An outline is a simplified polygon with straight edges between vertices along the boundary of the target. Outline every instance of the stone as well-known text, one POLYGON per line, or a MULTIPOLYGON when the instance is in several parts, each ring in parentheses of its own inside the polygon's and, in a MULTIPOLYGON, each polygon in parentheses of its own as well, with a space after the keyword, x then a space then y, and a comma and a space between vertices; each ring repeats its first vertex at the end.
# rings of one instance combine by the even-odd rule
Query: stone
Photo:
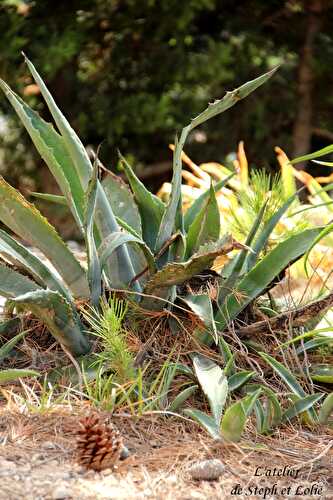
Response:
POLYGON ((50 441, 47 441, 43 443, 42 446, 43 449, 53 449, 57 448, 57 445, 54 443, 50 441))
POLYGON ((60 485, 56 487, 52 493, 52 499, 55 500, 63 500, 67 499, 72 498, 71 492, 70 488, 66 485, 60 485))
POLYGON ((191 465, 188 469, 188 471, 192 479, 196 480, 200 480, 213 481, 218 479, 224 473, 225 467, 221 461, 217 459, 208 459, 210 460, 205 460, 197 462, 191 465))

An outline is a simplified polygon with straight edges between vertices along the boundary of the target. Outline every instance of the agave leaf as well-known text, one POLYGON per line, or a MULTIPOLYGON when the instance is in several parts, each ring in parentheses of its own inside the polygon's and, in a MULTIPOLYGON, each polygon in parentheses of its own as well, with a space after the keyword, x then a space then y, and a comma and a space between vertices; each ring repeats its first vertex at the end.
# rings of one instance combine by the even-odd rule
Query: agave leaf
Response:
MULTIPOLYGON (((187 210, 184 216, 184 226, 186 233, 190 226, 199 212, 210 197, 211 188, 209 188, 196 199, 187 210)), ((229 181, 229 180, 236 174, 232 173, 224 179, 220 181, 213 185, 213 188, 216 193, 222 189, 229 181)))
POLYGON ((198 385, 192 385, 186 388, 177 395, 169 406, 168 411, 176 412, 184 403, 186 401, 197 391, 198 387, 198 385))
POLYGON ((92 166, 85 148, 65 117, 57 106, 53 98, 47 88, 44 82, 36 70, 33 64, 25 56, 25 61, 32 75, 42 94, 61 135, 67 151, 71 158, 77 173, 81 181, 81 185, 83 190, 87 188, 91 175, 92 166))
MULTIPOLYGON (((232 267, 229 275, 225 281, 219 292, 218 299, 219 308, 224 304, 226 298, 230 293, 233 289, 242 271, 242 269, 248 253, 248 248, 244 248, 235 259, 235 261, 232 267)), ((245 242, 246 247, 250 246, 258 230, 264 216, 268 200, 266 200, 259 212, 252 226, 247 238, 245 242)))
POLYGON ((23 338, 24 338, 27 333, 30 332, 30 329, 21 332, 16 335, 4 344, 0 349, 0 362, 2 362, 10 353, 16 344, 23 338))
POLYGON ((248 255, 246 261, 246 267, 249 271, 253 267, 258 259, 260 253, 266 245, 271 234, 281 218, 285 213, 296 198, 298 192, 288 198, 285 202, 272 216, 267 222, 257 238, 255 242, 252 246, 253 253, 248 255))
POLYGON ((319 164, 325 166, 333 167, 333 162, 321 161, 316 160, 312 160, 314 163, 319 164))
POLYGON ((234 372, 235 368, 235 354, 232 354, 231 358, 229 359, 224 368, 224 372, 227 377, 231 375, 234 372))
POLYGON ((242 404, 241 400, 240 400, 228 407, 223 416, 221 424, 221 433, 224 439, 230 441, 235 442, 239 441, 244 430, 247 418, 245 411, 242 404))
POLYGON ((309 229, 290 237, 279 244, 268 254, 251 270, 246 275, 240 282, 235 293, 228 297, 224 306, 218 312, 215 318, 219 330, 221 331, 225 328, 229 321, 233 320, 239 313, 269 285, 280 272, 284 270, 289 263, 293 262, 304 254, 312 244, 312 243, 321 230, 320 226, 319 228, 309 229))
POLYGON ((80 229, 82 230, 83 222, 83 209, 84 193, 78 178, 75 172, 72 161, 67 152, 63 139, 55 130, 52 125, 46 122, 35 112, 18 96, 10 89, 6 83, 0 80, 0 86, 15 110, 29 134, 39 153, 49 168, 66 199, 68 205, 71 209, 80 229))
POLYGON ((94 166, 92 177, 89 183, 86 196, 85 230, 85 234, 88 262, 88 279, 91 295, 91 301, 93 305, 98 308, 102 291, 102 271, 94 237, 94 216, 96 208, 97 188, 97 178, 98 174, 97 165, 97 161, 94 166))
MULTIPOLYGON (((274 358, 267 354, 262 352, 259 352, 260 355, 271 367, 281 378, 289 388, 298 398, 302 399, 306 397, 307 395, 292 373, 281 363, 274 358)), ((317 417, 313 409, 310 408, 308 411, 310 418, 316 421, 317 417)))
POLYGON ((135 200, 139 209, 141 217, 143 238, 152 251, 154 250, 157 234, 165 208, 164 203, 156 196, 149 192, 140 180, 136 176, 132 169, 124 157, 120 155, 121 160, 128 180, 134 194, 135 200))
POLYGON ((63 295, 71 302, 72 297, 68 290, 52 270, 43 263, 39 258, 4 231, 0 229, 0 253, 6 256, 7 260, 16 265, 19 264, 25 268, 37 281, 41 285, 60 292, 63 295))
POLYGON ((328 423, 330 417, 333 413, 333 392, 329 394, 328 394, 323 403, 319 412, 319 423, 324 425, 328 423))
POLYGON ((222 435, 226 440, 234 442, 238 442, 240 440, 245 427, 247 418, 251 412, 254 407, 255 403, 261 393, 260 389, 255 392, 238 401, 229 407, 226 411, 222 419, 221 426, 221 431, 222 435))
POLYGON ((24 197, 16 190, 7 183, 4 179, 0 177, 0 220, 16 234, 41 250, 54 266, 75 296, 89 297, 89 290, 85 272, 75 257, 61 239, 56 231, 32 204, 26 201, 24 197))
POLYGON ((8 298, 14 298, 22 294, 40 289, 41 287, 25 276, 22 275, 16 271, 0 263, 0 296, 8 298))
POLYGON ((116 176, 112 172, 108 172, 106 178, 102 181, 102 185, 113 211, 115 217, 121 219, 135 231, 138 236, 142 238, 142 228, 140 215, 138 207, 134 199, 134 197, 128 186, 121 178, 116 176))
POLYGON ((306 411, 313 407, 315 403, 316 403, 322 398, 324 394, 320 393, 322 394, 317 394, 309 395, 305 397, 301 398, 296 401, 283 413, 282 420, 287 421, 285 420, 290 420, 296 416, 306 411))
POLYGON ((129 225, 123 220, 119 217, 116 217, 116 219, 120 227, 130 234, 131 234, 137 238, 142 240, 142 236, 138 233, 129 225))
POLYGON ((263 352, 259 352, 259 354, 271 367, 282 379, 294 394, 300 398, 306 397, 308 395, 304 391, 301 386, 297 381, 294 375, 281 363, 271 356, 263 352))
POLYGON ((176 140, 173 161, 173 168, 172 189, 169 201, 161 222, 157 238, 155 250, 159 251, 165 243, 170 238, 174 231, 178 229, 184 233, 183 222, 183 218, 181 210, 182 203, 181 200, 181 177, 182 163, 181 158, 184 145, 188 135, 192 130, 206 121, 214 117, 230 108, 240 100, 244 98, 268 80, 275 72, 277 67, 269 72, 253 80, 248 82, 231 92, 227 92, 223 98, 211 104, 201 113, 191 121, 189 125, 183 128, 179 141, 176 140))
POLYGON ((160 224, 156 240, 155 248, 155 252, 159 252, 163 246, 171 237, 174 232, 179 229, 182 234, 184 231, 183 223, 182 206, 181 179, 182 163, 181 157, 183 148, 188 134, 190 130, 190 126, 183 128, 179 141, 176 136, 175 147, 173 158, 173 175, 171 185, 171 194, 166 208, 163 214, 160 224))
POLYGON ((256 423, 257 433, 262 434, 268 430, 265 412, 264 408, 260 400, 256 400, 254 405, 254 409, 256 418, 256 423))
POLYGON ((66 200, 65 196, 51 194, 35 192, 30 192, 30 196, 34 197, 35 198, 44 200, 49 202, 66 206, 68 206, 67 200, 66 200))
POLYGON ((154 273, 156 270, 155 260, 154 256, 147 245, 139 238, 131 234, 127 234, 119 231, 114 233, 105 239, 98 249, 101 267, 103 269, 109 256, 120 246, 126 243, 135 243, 139 245, 143 252, 147 261, 148 267, 151 273, 154 273))
POLYGON ((242 99, 246 97, 262 85, 274 75, 278 68, 277 67, 268 72, 244 84, 238 88, 230 92, 227 92, 225 96, 221 100, 217 100, 209 105, 204 111, 191 121, 191 130, 208 120, 232 107, 233 106, 242 99))
MULTIPOLYGON (((92 166, 87 153, 81 141, 65 117, 57 106, 54 100, 42 79, 31 62, 25 57, 28 67, 44 98, 62 137, 65 146, 74 166, 84 192, 87 188, 92 172, 92 166)), ((120 230, 117 223, 110 204, 103 189, 97 180, 97 199, 96 222, 98 229, 100 238, 102 239, 115 231, 120 230)), ((125 245, 117 250, 117 258, 113 263, 106 271, 109 279, 112 280, 115 286, 120 286, 125 285, 134 278, 135 274, 132 262, 125 245)), ((135 282, 134 286, 137 291, 142 291, 139 283, 135 282)))
POLYGON ((333 145, 330 145, 317 151, 309 154, 298 157, 294 159, 289 163, 294 164, 295 164, 317 158, 333 152, 333 145))
POLYGON ((255 402, 261 394, 263 389, 259 388, 257 390, 245 397, 241 400, 246 416, 250 415, 254 407, 255 402))
POLYGON ((209 296, 203 294, 199 295, 188 295, 181 298, 191 309, 200 319, 204 324, 214 339, 216 344, 218 343, 217 331, 214 319, 213 309, 211 300, 209 296))
POLYGON ((168 264, 162 269, 155 274, 152 281, 148 283, 147 289, 154 289, 158 287, 168 287, 172 285, 180 284, 205 269, 210 268, 214 261, 219 255, 223 255, 230 252, 233 248, 239 248, 238 244, 234 242, 231 236, 227 235, 214 243, 209 243, 200 247, 197 253, 196 253, 187 261, 183 263, 172 263, 168 264))
POLYGON ((268 387, 263 385, 257 384, 252 384, 244 388, 245 392, 249 393, 253 393, 260 389, 263 394, 267 397, 269 405, 267 409, 267 413, 265 417, 265 425, 267 429, 277 426, 281 422, 282 418, 282 411, 281 406, 274 392, 268 387))
POLYGON ((239 248, 239 245, 228 235, 214 243, 209 243, 199 248, 198 252, 191 257, 188 261, 181 263, 176 262, 170 263, 153 275, 153 276, 145 285, 144 293, 157 298, 144 297, 142 304, 143 307, 149 309, 158 309, 163 308, 163 303, 158 298, 166 299, 169 295, 170 290, 172 286, 180 284, 189 279, 203 270, 211 267, 216 257, 228 253, 234 248, 239 248))
POLYGON ((325 228, 320 228, 322 229, 320 232, 309 247, 306 252, 304 260, 304 269, 307 275, 307 264, 311 250, 319 243, 322 239, 333 231, 333 223, 329 223, 325 228))
POLYGON ((186 256, 188 258, 202 245, 210 241, 218 241, 220 234, 220 214, 213 187, 211 184, 210 191, 210 195, 206 202, 196 216, 189 228, 186 241, 186 256))
POLYGON ((189 416, 202 425, 202 426, 211 436, 215 440, 220 440, 221 436, 219 431, 219 427, 216 424, 214 418, 206 414, 199 410, 190 408, 186 408, 183 412, 184 414, 189 416))
POLYGON ((33 377, 38 376, 41 374, 37 372, 32 370, 24 369, 8 369, 6 370, 1 370, 0 373, 0 385, 12 381, 25 377, 33 377))
POLYGON ((17 330, 20 324, 21 323, 20 318, 16 317, 8 320, 6 320, 0 323, 0 335, 8 335, 16 333, 17 330))
POLYGON ((83 328, 78 317, 71 306, 62 295, 55 291, 47 290, 36 290, 24 294, 12 299, 14 303, 25 307, 32 311, 34 315, 43 321, 57 341, 66 346, 73 354, 78 356, 89 352, 89 344, 83 332, 83 328))
POLYGON ((333 384, 333 368, 332 364, 312 364, 310 370, 310 374, 309 374, 311 379, 317 382, 328 384, 333 384))
POLYGON ((223 358, 224 364, 229 367, 229 372, 227 372, 225 368, 224 371, 227 377, 230 374, 234 373, 235 369, 236 369, 234 361, 234 355, 232 354, 230 346, 222 336, 220 334, 219 339, 219 349, 221 354, 223 358))
POLYGON ((320 337, 318 336, 317 338, 310 340, 302 345, 299 346, 296 350, 296 354, 303 354, 304 352, 309 350, 309 351, 317 349, 319 347, 327 345, 333 344, 333 338, 320 337))
POLYGON ((234 391, 238 389, 248 382, 255 375, 255 371, 247 371, 243 370, 245 371, 239 371, 239 372, 232 375, 228 378, 228 384, 229 390, 230 392, 234 391))
POLYGON ((265 386, 264 391, 268 399, 269 404, 266 419, 268 428, 274 427, 280 424, 280 423, 282 419, 282 409, 277 397, 273 391, 266 387, 265 386))
POLYGON ((209 401, 211 410, 217 427, 219 427, 224 407, 228 393, 228 383, 222 369, 215 363, 205 356, 197 355, 193 359, 193 364, 195 372, 202 389, 209 401))

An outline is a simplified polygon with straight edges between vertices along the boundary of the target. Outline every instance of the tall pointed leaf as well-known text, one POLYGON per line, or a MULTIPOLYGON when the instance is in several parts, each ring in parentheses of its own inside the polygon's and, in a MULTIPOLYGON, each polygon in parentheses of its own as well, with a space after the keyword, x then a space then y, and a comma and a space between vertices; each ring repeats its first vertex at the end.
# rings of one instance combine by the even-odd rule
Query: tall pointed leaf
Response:
POLYGON ((187 258, 195 252, 202 245, 210 241, 218 241, 220 234, 220 214, 213 187, 211 184, 210 189, 210 195, 207 201, 198 213, 189 228, 186 241, 186 254, 187 258))
POLYGON ((11 381, 17 380, 24 377, 33 377, 38 376, 41 374, 33 370, 25 369, 8 369, 6 370, 1 370, 0 373, 0 385, 4 384, 11 381))
POLYGON ((35 255, 28 249, 22 245, 4 231, 0 229, 0 253, 6 256, 7 259, 13 264, 19 264, 25 268, 29 272, 30 272, 40 285, 45 286, 51 289, 58 291, 70 301, 71 300, 71 296, 68 290, 52 270, 47 266, 35 255))
POLYGON ((227 92, 225 96, 220 100, 218 100, 208 106, 204 111, 191 121, 189 125, 183 128, 179 141, 176 141, 174 153, 173 168, 172 190, 168 205, 162 219, 155 247, 157 252, 171 236, 176 228, 183 232, 183 219, 181 211, 181 177, 182 163, 181 158, 184 145, 189 133, 195 128, 209 119, 214 117, 232 107, 239 101, 251 93, 268 80, 275 72, 276 68, 247 83, 231 92, 227 92), (178 220, 177 227, 176 227, 176 220, 178 220))
MULTIPOLYGON (((308 396, 303 389, 295 377, 283 364, 279 362, 274 358, 267 354, 260 351, 260 355, 271 367, 281 378, 293 393, 297 396, 302 399, 308 396)), ((310 408, 308 411, 312 419, 317 420, 317 416, 313 409, 310 408)))
POLYGON ((333 152, 333 145, 330 145, 317 151, 294 159, 289 163, 294 164, 310 160, 329 154, 333 152))
POLYGON ((7 183, 4 179, 0 177, 0 220, 15 233, 20 237, 41 250, 54 266, 75 296, 89 297, 89 290, 85 272, 75 257, 61 239, 56 231, 40 213, 35 206, 27 202, 21 194, 7 183))
POLYGON ((140 180, 136 176, 132 169, 124 157, 120 154, 120 158, 126 174, 127 178, 132 190, 141 215, 143 239, 148 245, 152 251, 154 250, 156 239, 161 222, 165 207, 164 203, 156 196, 149 192, 140 180))
POLYGON ((94 166, 92 177, 89 183, 86 195, 85 231, 88 262, 88 278, 91 294, 91 301, 93 305, 98 308, 102 292, 102 271, 96 246, 94 235, 94 215, 96 207, 97 189, 97 179, 98 173, 97 162, 94 166))
POLYGON ((321 231, 320 226, 319 228, 309 229, 290 237, 279 244, 267 255, 250 271, 245 276, 240 282, 235 292, 227 298, 225 305, 219 310, 215 318, 218 327, 221 331, 225 328, 229 321, 233 320, 243 309, 267 287, 287 266, 301 256, 311 247, 312 243, 321 231))
POLYGON ((294 193, 285 202, 272 216, 267 222, 257 238, 254 245, 252 247, 253 252, 247 256, 246 263, 246 267, 249 271, 253 267, 258 259, 260 253, 264 248, 267 243, 269 238, 282 216, 283 216, 295 199, 298 193, 294 193))
POLYGON ((35 283, 27 277, 22 275, 16 271, 0 263, 0 296, 8 298, 14 298, 22 294, 36 290, 40 290, 40 286, 35 283))
POLYGON ((324 402, 321 407, 320 411, 319 412, 319 422, 324 425, 328 423, 330 416, 333 415, 333 392, 329 394, 328 394, 324 402))
MULTIPOLYGON (((86 191, 92 172, 92 166, 87 153, 82 143, 77 135, 70 125, 68 121, 57 106, 54 100, 42 79, 31 62, 25 57, 28 67, 44 98, 56 124, 64 142, 66 149, 72 161, 83 190, 86 191)), ((97 180, 97 199, 96 222, 100 235, 101 239, 107 236, 113 232, 119 230, 118 226, 110 204, 102 187, 97 180)), ((135 275, 134 268, 125 245, 117 250, 117 265, 110 266, 107 272, 110 279, 114 280, 115 285, 127 284, 135 275)), ((138 291, 142 291, 139 283, 135 282, 134 286, 138 291)))
POLYGON ((213 417, 210 416, 199 410, 192 408, 186 408, 183 412, 184 414, 189 416, 199 423, 211 436, 215 440, 221 440, 221 436, 220 434, 219 427, 216 423, 213 417))
MULTIPOLYGON (((184 216, 184 227, 186 232, 188 231, 189 227, 192 223, 197 215, 200 211, 210 196, 210 187, 196 199, 187 210, 184 216)), ((229 181, 229 180, 236 174, 232 173, 226 177, 222 180, 213 185, 215 193, 221 190, 229 181)))
POLYGON ((230 273, 224 283, 219 292, 218 303, 220 307, 224 304, 226 297, 232 292, 235 285, 242 271, 243 267, 245 261, 249 251, 248 247, 251 245, 254 238, 258 230, 263 219, 267 204, 267 199, 261 208, 254 222, 246 239, 245 244, 246 248, 245 248, 236 256, 233 264, 231 268, 230 273))
POLYGON ((210 406, 216 425, 219 427, 224 407, 228 393, 228 383, 222 369, 215 363, 207 357, 200 355, 196 355, 193 359, 193 364, 196 375, 203 391, 209 400, 210 406))
POLYGON ((225 111, 233 106, 241 100, 246 97, 270 79, 274 74, 277 71, 278 67, 276 67, 268 72, 244 84, 238 88, 232 91, 226 93, 226 94, 221 100, 217 100, 210 104, 204 111, 191 121, 191 130, 210 119, 225 111))
POLYGON ((26 293, 15 298, 13 302, 27 308, 32 311, 34 315, 43 321, 57 341, 66 346, 73 354, 78 356, 85 354, 89 351, 89 344, 83 332, 83 328, 78 317, 73 310, 71 306, 64 297, 57 292, 49 290, 37 290, 35 291, 26 293))
POLYGON ((240 440, 245 428, 247 418, 251 412, 261 392, 260 388, 259 390, 252 394, 238 401, 229 407, 226 411, 222 419, 221 426, 221 431, 223 438, 229 441, 236 442, 240 440))
POLYGON ((282 418, 285 422, 285 420, 289 420, 311 408, 322 398, 324 394, 320 393, 317 394, 309 395, 302 398, 296 400, 284 413, 282 418))
POLYGON ((41 156, 47 165, 55 179, 67 201, 68 205, 71 209, 80 229, 82 230, 83 224, 83 212, 84 192, 76 173, 71 159, 67 151, 62 137, 56 131, 51 124, 45 121, 34 111, 18 96, 12 91, 6 83, 0 80, 0 86, 21 120, 41 156))
POLYGON ((128 186, 120 177, 113 174, 110 171, 102 182, 103 187, 114 214, 116 218, 119 218, 124 221, 142 238, 142 225, 139 210, 133 195, 128 186))

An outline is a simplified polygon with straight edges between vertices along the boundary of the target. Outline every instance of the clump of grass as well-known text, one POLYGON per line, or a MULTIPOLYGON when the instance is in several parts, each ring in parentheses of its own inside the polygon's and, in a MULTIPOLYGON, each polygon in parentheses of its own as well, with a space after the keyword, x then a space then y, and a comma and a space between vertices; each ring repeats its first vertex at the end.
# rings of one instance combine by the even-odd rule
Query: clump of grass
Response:
POLYGON ((127 333, 124 324, 128 306, 127 302, 111 295, 110 300, 102 299, 99 312, 95 309, 91 308, 83 312, 84 316, 90 327, 89 332, 98 337, 101 348, 101 351, 97 354, 99 362, 106 365, 106 367, 111 369, 114 374, 114 380, 121 384, 125 383, 134 378, 136 374, 134 366, 134 357, 129 349, 127 341, 127 333))

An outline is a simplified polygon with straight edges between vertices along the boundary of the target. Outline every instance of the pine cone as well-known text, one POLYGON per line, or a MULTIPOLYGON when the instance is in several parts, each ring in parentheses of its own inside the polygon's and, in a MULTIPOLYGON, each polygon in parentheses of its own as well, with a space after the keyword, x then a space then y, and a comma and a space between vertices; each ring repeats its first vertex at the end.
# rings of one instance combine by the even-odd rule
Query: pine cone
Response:
POLYGON ((103 422, 100 416, 96 413, 93 414, 79 420, 80 428, 78 432, 77 450, 79 463, 89 469, 100 471, 104 469, 113 467, 118 460, 122 460, 128 457, 128 451, 123 443, 123 439, 118 430, 110 423, 103 422))

